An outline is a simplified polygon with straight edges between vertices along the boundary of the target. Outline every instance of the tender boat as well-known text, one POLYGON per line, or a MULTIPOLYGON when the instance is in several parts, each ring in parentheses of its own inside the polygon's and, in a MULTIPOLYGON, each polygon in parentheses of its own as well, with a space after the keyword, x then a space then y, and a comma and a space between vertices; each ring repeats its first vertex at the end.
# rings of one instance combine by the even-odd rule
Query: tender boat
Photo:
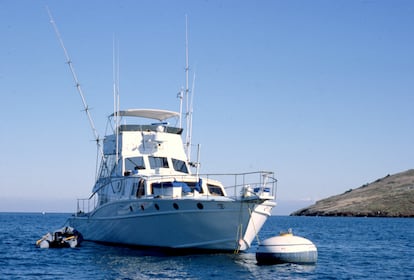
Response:
POLYGON ((212 174, 200 175, 198 169, 193 175, 190 169, 199 164, 189 161, 182 136, 183 129, 179 125, 171 126, 168 121, 179 119, 180 113, 171 111, 152 109, 133 109, 114 112, 109 119, 110 123, 115 123, 112 130, 104 139, 100 169, 90 198, 78 200, 78 211, 69 220, 69 225, 81 232, 85 240, 124 245, 159 247, 174 249, 190 249, 232 251, 243 251, 250 247, 275 205, 276 180, 273 173, 263 171, 234 174, 212 174))
POLYGON ((71 227, 66 226, 51 233, 49 232, 36 242, 36 246, 40 248, 74 248, 80 245, 83 239, 82 235, 75 229, 71 227))

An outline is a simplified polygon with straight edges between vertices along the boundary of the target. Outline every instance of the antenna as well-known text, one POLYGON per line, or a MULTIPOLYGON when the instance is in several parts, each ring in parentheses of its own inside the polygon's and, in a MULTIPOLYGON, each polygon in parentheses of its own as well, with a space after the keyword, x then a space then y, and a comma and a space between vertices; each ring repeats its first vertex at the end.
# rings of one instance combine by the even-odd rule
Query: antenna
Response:
POLYGON ((85 98, 80 84, 73 66, 73 64, 66 49, 56 24, 48 7, 46 6, 47 11, 50 19, 50 23, 51 23, 53 27, 57 37, 63 50, 65 55, 66 61, 69 67, 74 80, 78 92, 81 98, 83 104, 84 110, 87 116, 93 133, 94 139, 96 141, 97 147, 101 154, 103 155, 103 152, 101 148, 99 136, 94 124, 93 120, 91 116, 90 111, 85 98))
POLYGON ((179 128, 182 128, 182 115, 183 99, 183 89, 181 89, 181 91, 177 93, 177 98, 181 99, 180 100, 179 113, 179 128))

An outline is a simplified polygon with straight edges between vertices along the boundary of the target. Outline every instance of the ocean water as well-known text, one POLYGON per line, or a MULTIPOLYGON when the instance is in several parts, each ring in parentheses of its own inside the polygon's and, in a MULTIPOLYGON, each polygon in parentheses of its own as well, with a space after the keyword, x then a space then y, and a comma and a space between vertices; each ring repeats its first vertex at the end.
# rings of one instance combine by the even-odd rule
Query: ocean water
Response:
POLYGON ((292 227, 295 235, 302 236, 314 242, 318 249, 318 262, 314 265, 287 264, 264 266, 257 265, 255 257, 256 242, 248 252, 237 255, 225 254, 162 255, 151 251, 109 246, 86 241, 79 248, 49 249, 40 249, 35 247, 36 240, 49 231, 55 230, 63 226, 69 214, 11 213, 0 213, 0 279, 414 279, 414 219, 394 218, 299 217, 275 216, 270 218, 259 235, 259 241, 275 235, 292 227))

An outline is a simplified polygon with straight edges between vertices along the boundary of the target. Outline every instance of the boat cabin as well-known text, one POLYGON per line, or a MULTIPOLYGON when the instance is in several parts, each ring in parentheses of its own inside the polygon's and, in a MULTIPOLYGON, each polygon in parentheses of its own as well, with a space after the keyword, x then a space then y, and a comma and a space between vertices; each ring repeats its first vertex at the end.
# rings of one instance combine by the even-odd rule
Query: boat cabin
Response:
POLYGON ((112 200, 139 198, 158 198, 171 197, 175 198, 186 197, 215 196, 225 196, 225 190, 220 182, 209 179, 201 179, 197 176, 191 174, 190 166, 185 151, 181 135, 183 130, 170 125, 166 120, 180 115, 176 112, 156 110, 127 110, 110 115, 114 117, 124 117, 143 118, 158 121, 147 124, 130 124, 126 123, 115 125, 115 131, 103 139, 103 157, 98 179, 93 189, 93 193, 99 193, 99 205, 112 200))

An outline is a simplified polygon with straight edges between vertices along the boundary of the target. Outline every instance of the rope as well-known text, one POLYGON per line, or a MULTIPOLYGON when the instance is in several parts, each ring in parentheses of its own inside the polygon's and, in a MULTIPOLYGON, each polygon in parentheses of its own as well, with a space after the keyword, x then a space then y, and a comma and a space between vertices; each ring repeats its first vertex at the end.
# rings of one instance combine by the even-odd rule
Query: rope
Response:
POLYGON ((243 230, 242 218, 243 216, 243 203, 240 203, 239 218, 239 223, 236 234, 236 242, 237 246, 234 251, 234 254, 238 254, 241 246, 240 241, 241 238, 242 240, 243 230))
POLYGON ((236 254, 238 254, 240 249, 240 243, 239 243, 242 236, 242 224, 239 224, 238 226, 236 240, 236 244, 238 244, 237 248, 235 249, 233 253, 236 254))

